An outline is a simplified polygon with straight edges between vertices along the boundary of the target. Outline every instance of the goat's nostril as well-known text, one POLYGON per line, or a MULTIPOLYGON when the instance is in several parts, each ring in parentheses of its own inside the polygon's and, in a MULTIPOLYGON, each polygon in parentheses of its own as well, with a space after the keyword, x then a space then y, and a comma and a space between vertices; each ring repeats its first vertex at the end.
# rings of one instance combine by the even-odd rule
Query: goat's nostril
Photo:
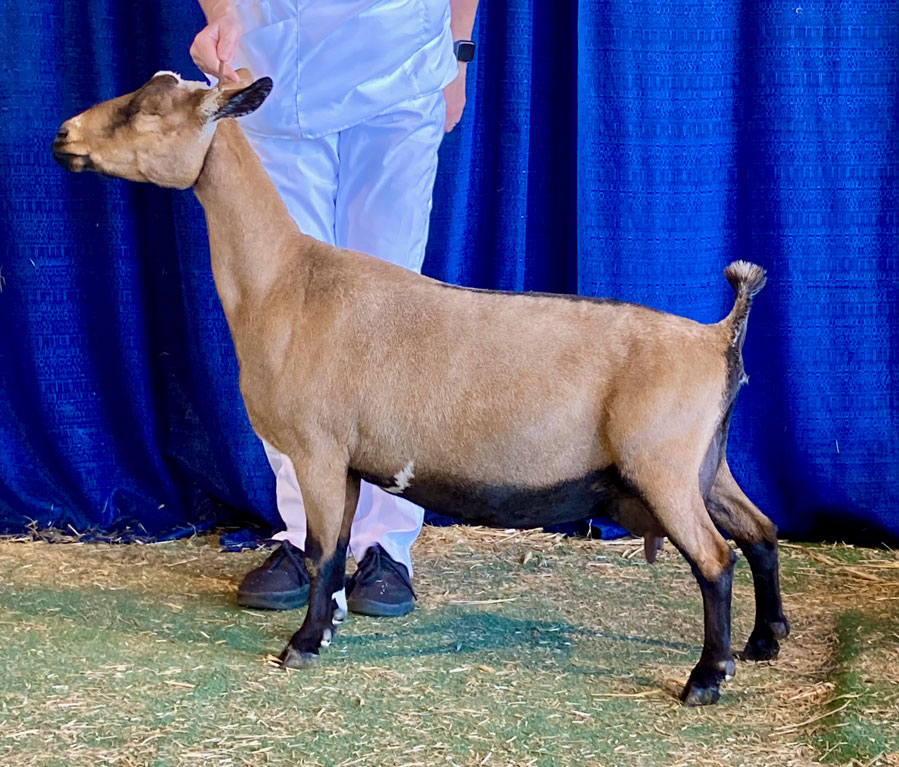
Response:
POLYGON ((68 135, 69 131, 67 129, 62 128, 57 131, 56 135, 56 139, 59 140, 65 139, 68 135))

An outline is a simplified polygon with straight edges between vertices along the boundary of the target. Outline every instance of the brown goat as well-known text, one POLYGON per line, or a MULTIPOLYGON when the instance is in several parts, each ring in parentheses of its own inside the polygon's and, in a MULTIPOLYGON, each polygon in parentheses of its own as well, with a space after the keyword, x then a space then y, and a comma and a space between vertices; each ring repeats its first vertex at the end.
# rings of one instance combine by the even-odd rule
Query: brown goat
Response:
POLYGON ((724 459, 729 415, 743 377, 741 351, 752 297, 764 286, 764 270, 742 261, 724 270, 737 295, 732 312, 718 324, 706 325, 636 305, 583 297, 501 293, 453 287, 356 252, 331 247, 301 234, 234 119, 257 109, 272 88, 267 77, 253 83, 244 69, 241 83, 212 89, 160 72, 136 92, 100 104, 63 123, 52 146, 55 157, 66 167, 179 188, 193 186, 207 217, 213 273, 240 363, 240 387, 255 432, 292 458, 303 495, 308 523, 306 563, 312 582, 307 617, 280 657, 284 666, 303 667, 315 661, 345 613, 343 590, 348 536, 362 478, 444 514, 473 522, 502 527, 536 527, 606 514, 647 539, 647 557, 654 556, 658 536, 667 535, 690 563, 701 587, 705 614, 705 646, 681 697, 690 705, 716 702, 721 681, 735 672, 730 643, 731 578, 735 557, 716 526, 735 539, 753 570, 757 617, 743 657, 770 660, 788 630, 779 599, 776 529, 739 489, 724 459))

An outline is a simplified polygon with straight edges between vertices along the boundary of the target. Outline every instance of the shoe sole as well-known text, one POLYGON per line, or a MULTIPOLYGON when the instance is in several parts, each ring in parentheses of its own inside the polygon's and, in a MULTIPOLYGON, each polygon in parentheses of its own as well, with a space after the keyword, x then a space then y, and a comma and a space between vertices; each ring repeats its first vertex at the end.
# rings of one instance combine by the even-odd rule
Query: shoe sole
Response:
POLYGON ((309 585, 296 591, 276 593, 267 592, 263 593, 254 593, 238 592, 237 601, 238 606, 247 608, 269 610, 288 610, 301 608, 308 604, 309 594, 309 585))
POLYGON ((394 604, 378 602, 373 600, 362 599, 354 600, 350 597, 347 601, 348 610, 353 613, 373 617, 400 617, 409 613, 413 610, 414 606, 413 602, 394 604))

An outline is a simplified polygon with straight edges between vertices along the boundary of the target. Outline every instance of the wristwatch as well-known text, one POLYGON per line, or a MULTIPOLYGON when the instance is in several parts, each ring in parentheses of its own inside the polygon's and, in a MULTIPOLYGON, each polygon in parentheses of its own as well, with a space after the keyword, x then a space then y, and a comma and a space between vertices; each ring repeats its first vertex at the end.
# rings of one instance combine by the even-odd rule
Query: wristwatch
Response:
POLYGON ((454 41, 453 47, 455 56, 458 61, 466 63, 473 60, 475 52, 475 43, 469 40, 454 41))

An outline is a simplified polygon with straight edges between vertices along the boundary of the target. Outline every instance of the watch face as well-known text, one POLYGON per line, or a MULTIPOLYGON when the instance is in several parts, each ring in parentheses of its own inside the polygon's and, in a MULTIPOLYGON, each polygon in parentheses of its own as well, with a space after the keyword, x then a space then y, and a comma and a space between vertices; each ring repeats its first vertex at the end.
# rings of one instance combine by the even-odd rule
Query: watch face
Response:
POLYGON ((474 59, 475 47, 475 43, 471 41, 458 41, 454 43, 454 50, 457 60, 461 62, 469 62, 474 59))

